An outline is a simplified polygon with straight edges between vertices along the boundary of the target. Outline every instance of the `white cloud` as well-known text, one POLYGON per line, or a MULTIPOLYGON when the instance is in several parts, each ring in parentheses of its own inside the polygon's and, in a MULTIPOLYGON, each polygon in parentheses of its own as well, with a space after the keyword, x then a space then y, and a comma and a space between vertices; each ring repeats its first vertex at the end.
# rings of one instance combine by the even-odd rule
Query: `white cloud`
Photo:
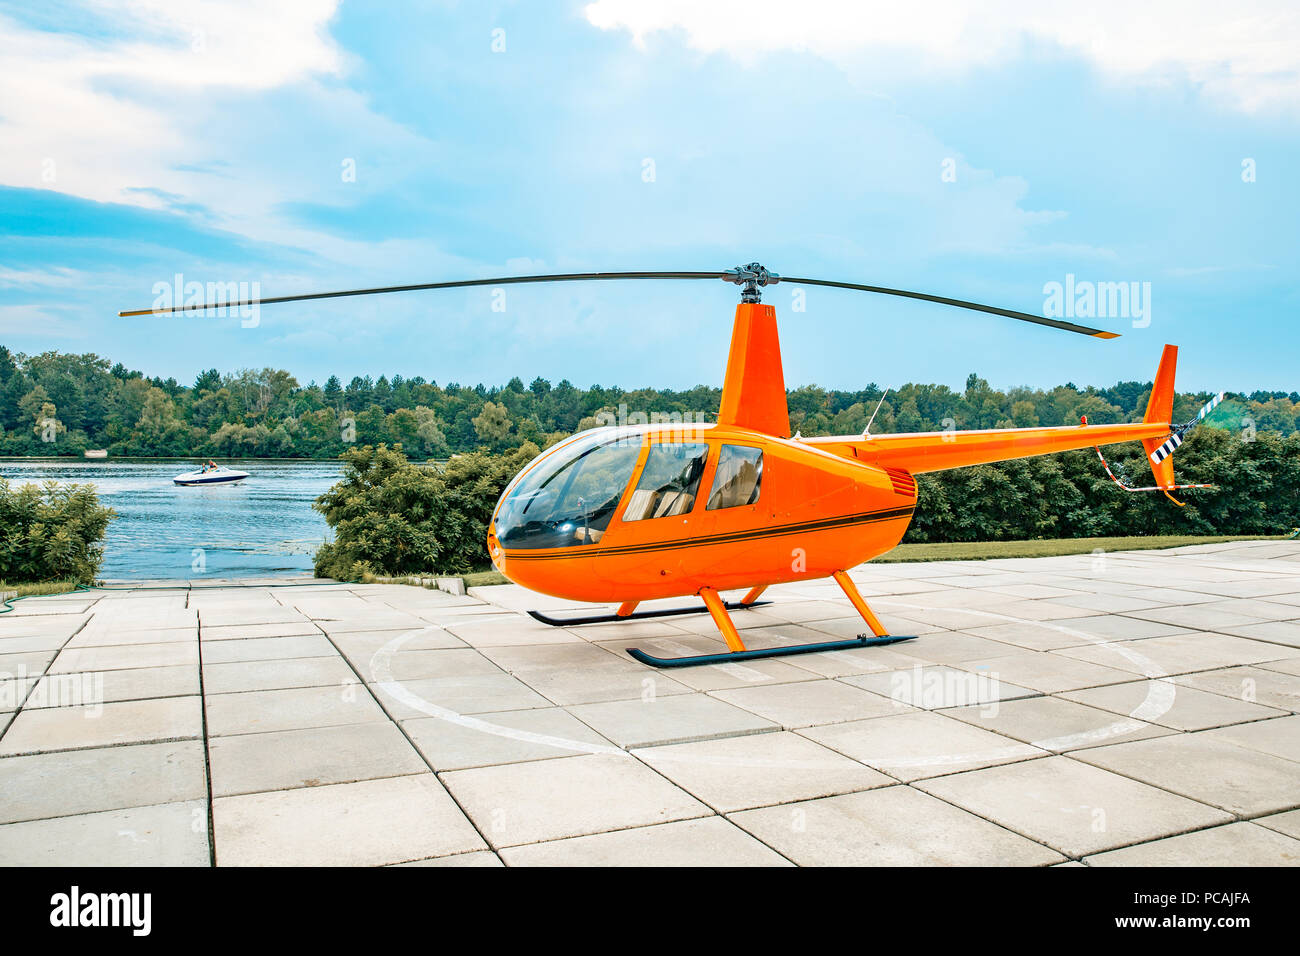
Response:
POLYGON ((340 54, 323 29, 335 11, 336 0, 316 0, 280 5, 244 0, 221 5, 189 0, 133 0, 121 8, 103 12, 122 33, 114 38, 42 31, 0 16, 0 95, 5 149, 0 156, 0 180, 9 185, 52 188, 90 199, 160 206, 158 197, 126 191, 139 185, 183 195, 193 175, 171 168, 192 158, 183 109, 195 110, 194 94, 265 91, 314 76, 340 72, 340 54))
POLYGON ((83 274, 71 269, 58 267, 50 269, 24 269, 18 270, 0 265, 0 289, 63 288, 75 287, 84 280, 83 274))
POLYGON ((257 241, 294 246, 360 274, 403 268, 392 245, 405 248, 411 262, 437 261, 437 249, 429 242, 386 244, 355 240, 302 224, 285 206, 354 203, 429 163, 433 144, 371 109, 366 97, 344 85, 348 56, 328 34, 339 0, 298 0, 292 3, 267 3, 262 0, 131 0, 124 4, 87 0, 64 17, 67 29, 52 33, 0 15, 0 139, 0 184, 48 189, 81 198, 173 212, 257 241), (358 171, 355 183, 341 183, 341 164, 350 158, 358 171), (111 35, 85 32, 98 18, 112 26, 111 35))
POLYGON ((0 334, 16 337, 39 335, 42 340, 46 338, 76 338, 81 331, 76 323, 39 305, 7 305, 0 305, 0 334))
MULTIPOLYGON (((653 33, 681 29, 691 47, 708 53, 723 52, 749 62, 757 54, 781 50, 803 50, 847 66, 858 65, 875 53, 904 53, 902 64, 929 71, 958 70, 1002 60, 1015 54, 1024 40, 1048 41, 1089 60, 1105 75, 1120 79, 1161 82, 1182 77, 1200 86, 1207 97, 1247 111, 1300 104, 1300 9, 1291 0, 1252 0, 1226 5, 1216 0, 1157 0, 1139 5, 1127 0, 1097 0, 1084 4, 1045 4, 1037 0, 997 0, 973 5, 962 0, 917 0, 907 3, 807 0, 795 5, 776 0, 597 0, 584 8, 588 21, 600 29, 627 29, 639 45, 653 33)), ((899 58, 889 58, 889 69, 900 68, 899 58)))

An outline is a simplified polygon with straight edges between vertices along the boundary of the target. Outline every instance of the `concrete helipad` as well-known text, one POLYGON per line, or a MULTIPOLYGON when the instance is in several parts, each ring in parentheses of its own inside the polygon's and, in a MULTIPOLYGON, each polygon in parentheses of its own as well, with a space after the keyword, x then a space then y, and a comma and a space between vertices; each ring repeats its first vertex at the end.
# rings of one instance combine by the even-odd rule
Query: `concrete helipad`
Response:
MULTIPOLYGON (((560 615, 577 607, 509 587, 473 589, 468 597, 397 585, 195 581, 171 590, 97 591, 22 601, 0 619, 0 865, 418 864, 423 865, 681 864, 1300 865, 1300 542, 1253 542, 1063 558, 862 566, 851 573, 892 632, 920 637, 895 646, 681 670, 654 670, 630 659, 628 645, 667 657, 722 649, 706 615, 570 628, 546 627, 522 613, 532 607, 560 615)), ((772 588, 770 604, 734 615, 751 648, 856 635, 864 629, 832 582, 772 588)))

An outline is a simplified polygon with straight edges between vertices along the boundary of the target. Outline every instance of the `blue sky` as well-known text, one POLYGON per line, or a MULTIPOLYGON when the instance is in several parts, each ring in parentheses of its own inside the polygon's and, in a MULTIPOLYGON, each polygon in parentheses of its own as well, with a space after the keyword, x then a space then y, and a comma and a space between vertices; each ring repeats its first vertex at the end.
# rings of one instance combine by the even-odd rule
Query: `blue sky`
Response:
POLYGON ((796 21, 785 4, 691 0, 518 3, 358 3, 311 0, 267 12, 260 3, 139 0, 110 12, 102 4, 0 5, 0 343, 20 351, 94 351, 150 374, 190 381, 201 368, 286 367, 302 380, 400 373, 446 382, 502 384, 513 376, 630 387, 720 383, 736 293, 722 282, 511 287, 499 313, 486 289, 264 307, 255 328, 226 317, 116 319, 117 310, 149 307, 158 281, 258 282, 263 295, 540 271, 721 269, 756 259, 778 272, 910 288, 1040 313, 1051 281, 1150 283, 1150 324, 1122 316, 1089 321, 1124 334, 1107 342, 918 303, 813 288, 799 313, 786 285, 767 293, 780 315, 788 383, 847 388, 932 380, 959 387, 973 370, 997 385, 1107 384, 1152 376, 1163 342, 1181 345, 1179 386, 1191 389, 1300 389, 1296 271, 1300 250, 1300 17, 1283 4, 1226 9, 1210 3, 1098 4, 1074 14, 1006 0, 967 14, 962 4, 801 3, 796 21))

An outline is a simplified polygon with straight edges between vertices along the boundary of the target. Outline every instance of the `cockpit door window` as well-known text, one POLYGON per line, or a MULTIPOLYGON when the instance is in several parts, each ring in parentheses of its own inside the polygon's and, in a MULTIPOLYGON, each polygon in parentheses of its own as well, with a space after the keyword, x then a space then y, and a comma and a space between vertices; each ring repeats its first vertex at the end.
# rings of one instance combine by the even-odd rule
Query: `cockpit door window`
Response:
POLYGON ((623 521, 634 521, 688 514, 694 505, 708 452, 707 443, 686 443, 660 442, 651 445, 637 486, 630 496, 622 517, 623 521))
POLYGON ((711 491, 705 510, 717 510, 755 504, 760 496, 763 462, 762 449, 723 444, 711 491))

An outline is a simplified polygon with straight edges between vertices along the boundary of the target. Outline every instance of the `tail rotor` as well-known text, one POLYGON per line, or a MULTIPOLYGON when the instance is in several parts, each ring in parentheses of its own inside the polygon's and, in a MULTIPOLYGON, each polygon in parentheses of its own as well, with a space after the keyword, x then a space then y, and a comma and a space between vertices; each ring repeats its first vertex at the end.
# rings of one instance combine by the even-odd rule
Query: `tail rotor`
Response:
MULTIPOLYGON (((1143 443, 1156 483, 1147 487, 1130 487, 1114 474, 1098 446, 1095 449, 1108 475, 1116 485, 1127 492, 1162 491, 1176 506, 1186 506, 1169 493, 1174 490, 1207 489, 1217 487, 1210 484, 1176 484, 1174 477, 1172 455, 1180 447, 1188 433, 1205 419, 1224 398, 1224 393, 1220 392, 1203 405, 1194 418, 1186 423, 1171 424, 1168 438, 1143 439, 1143 443)), ((1166 344, 1157 372, 1143 422, 1154 423, 1171 422, 1174 393, 1174 378, 1177 355, 1177 347, 1166 344)))

